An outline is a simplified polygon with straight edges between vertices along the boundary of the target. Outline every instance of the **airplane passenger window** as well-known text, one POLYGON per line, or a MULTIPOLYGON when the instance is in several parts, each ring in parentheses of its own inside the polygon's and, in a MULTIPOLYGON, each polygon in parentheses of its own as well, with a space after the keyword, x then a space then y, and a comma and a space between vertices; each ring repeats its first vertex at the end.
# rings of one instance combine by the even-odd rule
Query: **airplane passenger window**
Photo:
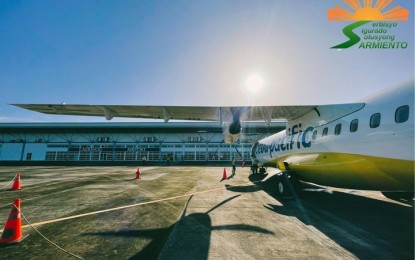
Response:
POLYGON ((350 126, 350 132, 356 132, 358 129, 358 122, 359 120, 357 119, 355 119, 351 121, 350 126))
POLYGON ((337 124, 335 127, 335 135, 340 135, 341 131, 341 127, 342 125, 341 124, 337 124))
POLYGON ((397 109, 395 113, 395 122, 398 123, 403 123, 407 121, 409 117, 409 106, 407 105, 405 105, 398 108, 397 109))
POLYGON ((381 119, 381 115, 380 113, 376 113, 372 115, 370 119, 370 128, 375 128, 379 127, 381 119))
POLYGON ((326 128, 324 128, 322 133, 322 137, 327 136, 328 130, 327 126, 326 128))
POLYGON ((313 132, 312 139, 315 140, 317 135, 317 130, 314 130, 313 132))

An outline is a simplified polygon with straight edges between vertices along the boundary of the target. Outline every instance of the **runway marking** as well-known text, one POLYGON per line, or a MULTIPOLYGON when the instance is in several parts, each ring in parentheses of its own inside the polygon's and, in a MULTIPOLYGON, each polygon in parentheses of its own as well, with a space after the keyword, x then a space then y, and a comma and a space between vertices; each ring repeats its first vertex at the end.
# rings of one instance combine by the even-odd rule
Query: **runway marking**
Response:
MULTIPOLYGON (((58 222, 88 216, 113 211, 130 208, 134 207, 162 202, 175 199, 180 198, 206 193, 227 189, 227 187, 221 187, 219 188, 218 188, 202 191, 172 197, 145 202, 128 205, 113 208, 102 210, 86 213, 81 214, 67 217, 50 220, 42 222, 34 223, 30 224, 33 226, 38 226, 46 224, 58 222)), ((22 228, 26 228, 31 226, 30 225, 23 225, 22 228)), ((243 186, 246 184, 242 184, 240 185, 231 185, 234 186, 243 186)))

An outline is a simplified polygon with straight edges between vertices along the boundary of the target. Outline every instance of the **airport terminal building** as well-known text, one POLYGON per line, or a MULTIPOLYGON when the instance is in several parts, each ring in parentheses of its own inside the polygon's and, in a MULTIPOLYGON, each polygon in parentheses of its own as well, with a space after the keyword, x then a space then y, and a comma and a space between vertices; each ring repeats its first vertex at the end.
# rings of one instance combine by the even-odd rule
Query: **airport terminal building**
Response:
POLYGON ((242 123, 242 132, 239 143, 232 145, 223 143, 223 130, 220 124, 216 122, 173 122, 167 123, 161 122, 147 123, 142 122, 138 123, 0 123, 0 165, 7 165, 133 165, 156 165, 165 164, 180 165, 219 164, 228 163, 235 157, 239 160, 245 159, 248 164, 250 160, 250 150, 254 142, 286 128, 284 122, 273 122, 269 125, 263 122, 248 122, 242 123))

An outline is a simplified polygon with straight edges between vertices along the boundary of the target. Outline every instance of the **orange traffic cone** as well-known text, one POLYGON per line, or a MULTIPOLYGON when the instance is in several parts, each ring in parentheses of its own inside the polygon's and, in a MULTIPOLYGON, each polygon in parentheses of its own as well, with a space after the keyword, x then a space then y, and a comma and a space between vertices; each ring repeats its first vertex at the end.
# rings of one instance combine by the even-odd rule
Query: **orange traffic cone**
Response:
POLYGON ((18 197, 15 201, 8 219, 7 221, 1 237, 0 240, 0 245, 5 245, 10 244, 17 243, 26 238, 22 236, 22 231, 20 209, 20 200, 18 197))
POLYGON ((138 167, 136 171, 136 175, 135 179, 140 179, 140 171, 138 167))
POLYGON ((223 178, 221 179, 227 179, 227 177, 226 168, 224 168, 223 174, 223 178))
POLYGON ((19 190, 21 189, 20 174, 21 173, 17 173, 14 179, 14 182, 12 186, 12 190, 19 190))

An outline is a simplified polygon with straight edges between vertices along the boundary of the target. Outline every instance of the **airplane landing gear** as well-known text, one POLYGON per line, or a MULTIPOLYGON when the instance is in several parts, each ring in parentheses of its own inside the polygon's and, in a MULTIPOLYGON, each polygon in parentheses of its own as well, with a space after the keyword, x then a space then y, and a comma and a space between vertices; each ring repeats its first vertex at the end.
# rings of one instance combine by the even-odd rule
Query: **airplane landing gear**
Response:
POLYGON ((277 193, 278 197, 282 198, 293 197, 300 197, 301 195, 302 189, 301 184, 298 178, 294 175, 287 171, 280 176, 279 177, 277 183, 277 193))

